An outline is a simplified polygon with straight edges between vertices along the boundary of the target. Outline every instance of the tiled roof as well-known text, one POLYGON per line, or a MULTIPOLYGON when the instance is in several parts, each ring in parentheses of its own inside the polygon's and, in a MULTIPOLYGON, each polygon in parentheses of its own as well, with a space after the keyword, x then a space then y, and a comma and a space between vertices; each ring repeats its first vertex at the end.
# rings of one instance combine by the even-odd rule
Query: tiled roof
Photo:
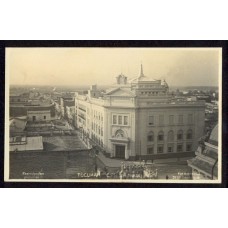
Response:
POLYGON ((218 123, 213 129, 210 135, 210 137, 208 141, 210 143, 213 145, 218 146, 218 123))
MULTIPOLYGON (((213 164, 211 164, 208 162, 200 159, 196 157, 197 158, 195 158, 188 160, 188 164, 192 167, 193 166, 195 168, 205 172, 206 173, 210 175, 212 174, 212 172, 213 164)), ((218 176, 218 166, 216 165, 214 169, 214 176, 218 176)))
POLYGON ((153 82, 157 81, 157 80, 150 78, 146 76, 140 76, 129 80, 129 82, 133 83, 142 82, 153 82))

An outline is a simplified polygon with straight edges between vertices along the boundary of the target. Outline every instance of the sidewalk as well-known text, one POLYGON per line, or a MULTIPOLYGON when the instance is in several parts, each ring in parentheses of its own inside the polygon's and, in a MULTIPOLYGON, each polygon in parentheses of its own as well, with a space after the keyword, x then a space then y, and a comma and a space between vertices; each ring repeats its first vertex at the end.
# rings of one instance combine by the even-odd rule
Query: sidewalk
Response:
POLYGON ((171 164, 186 164, 188 159, 192 158, 190 157, 185 157, 181 158, 177 159, 179 158, 168 158, 160 159, 156 159, 152 162, 155 164, 168 164, 166 165, 171 164))
POLYGON ((132 166, 133 162, 135 164, 140 164, 140 162, 138 161, 127 161, 111 158, 113 159, 105 157, 105 155, 104 154, 100 152, 97 156, 97 160, 98 159, 106 166, 112 168, 117 168, 121 167, 122 162, 126 164, 126 165, 130 165, 131 164, 132 166))
MULTIPOLYGON (((121 166, 122 162, 126 164, 127 165, 132 165, 133 163, 137 165, 141 164, 141 162, 139 161, 128 161, 112 158, 112 159, 107 157, 102 153, 101 152, 97 155, 97 159, 98 159, 106 166, 112 168, 117 168, 121 166)), ((190 159, 188 158, 180 158, 178 161, 177 158, 170 158, 168 159, 157 159, 152 162, 155 164, 160 166, 171 165, 173 164, 178 165, 182 165, 186 163, 186 160, 190 159)), ((148 163, 147 163, 145 164, 151 164, 153 163, 148 163)))

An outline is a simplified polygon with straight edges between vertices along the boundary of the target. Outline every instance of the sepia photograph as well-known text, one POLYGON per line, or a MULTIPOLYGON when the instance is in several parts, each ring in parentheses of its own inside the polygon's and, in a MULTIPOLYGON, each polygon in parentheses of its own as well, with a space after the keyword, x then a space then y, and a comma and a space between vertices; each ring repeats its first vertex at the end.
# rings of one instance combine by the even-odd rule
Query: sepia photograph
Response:
POLYGON ((112 47, 106 48, 96 47, 58 47, 14 48, 6 47, 5 52, 5 142, 4 180, 8 182, 87 182, 152 183, 222 183, 222 143, 221 139, 222 111, 222 48, 154 48, 112 47))

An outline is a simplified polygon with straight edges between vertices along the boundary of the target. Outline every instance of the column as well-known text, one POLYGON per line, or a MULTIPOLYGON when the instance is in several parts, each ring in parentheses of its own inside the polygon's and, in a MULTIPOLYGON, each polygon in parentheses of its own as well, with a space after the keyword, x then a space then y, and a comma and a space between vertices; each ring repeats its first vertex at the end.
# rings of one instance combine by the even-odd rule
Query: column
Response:
POLYGON ((115 157, 115 144, 112 143, 111 146, 111 150, 110 157, 115 157))
POLYGON ((127 144, 125 144, 125 159, 128 160, 129 159, 129 155, 128 151, 127 144))

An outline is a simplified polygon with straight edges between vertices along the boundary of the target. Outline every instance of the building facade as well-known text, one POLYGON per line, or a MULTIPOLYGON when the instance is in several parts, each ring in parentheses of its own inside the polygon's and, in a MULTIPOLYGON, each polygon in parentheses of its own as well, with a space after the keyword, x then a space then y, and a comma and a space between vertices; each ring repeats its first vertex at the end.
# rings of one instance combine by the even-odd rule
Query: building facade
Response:
POLYGON ((33 122, 37 122, 50 121, 51 119, 51 114, 50 110, 38 110, 34 111, 27 111, 27 117, 28 121, 33 122))
POLYGON ((23 136, 24 137, 18 136, 14 137, 10 137, 10 152, 25 151, 42 151, 43 149, 43 140, 42 136, 29 137, 23 136))
POLYGON ((217 179, 218 177, 218 123, 213 129, 210 134, 208 138, 209 139, 202 139, 199 144, 195 153, 196 156, 188 161, 188 165, 192 168, 192 179, 196 180, 200 180, 217 179))
POLYGON ((139 77, 129 80, 122 74, 117 76, 115 84, 103 94, 96 93, 93 86, 93 92, 89 92, 88 95, 78 95, 75 101, 77 126, 81 132, 81 136, 88 146, 91 146, 91 142, 101 147, 108 156, 128 160, 161 158, 165 157, 186 156, 193 155, 197 145, 198 139, 203 135, 204 127, 204 117, 205 103, 198 101, 176 101, 171 98, 169 94, 169 87, 165 80, 154 80, 144 75, 142 65, 139 77))

